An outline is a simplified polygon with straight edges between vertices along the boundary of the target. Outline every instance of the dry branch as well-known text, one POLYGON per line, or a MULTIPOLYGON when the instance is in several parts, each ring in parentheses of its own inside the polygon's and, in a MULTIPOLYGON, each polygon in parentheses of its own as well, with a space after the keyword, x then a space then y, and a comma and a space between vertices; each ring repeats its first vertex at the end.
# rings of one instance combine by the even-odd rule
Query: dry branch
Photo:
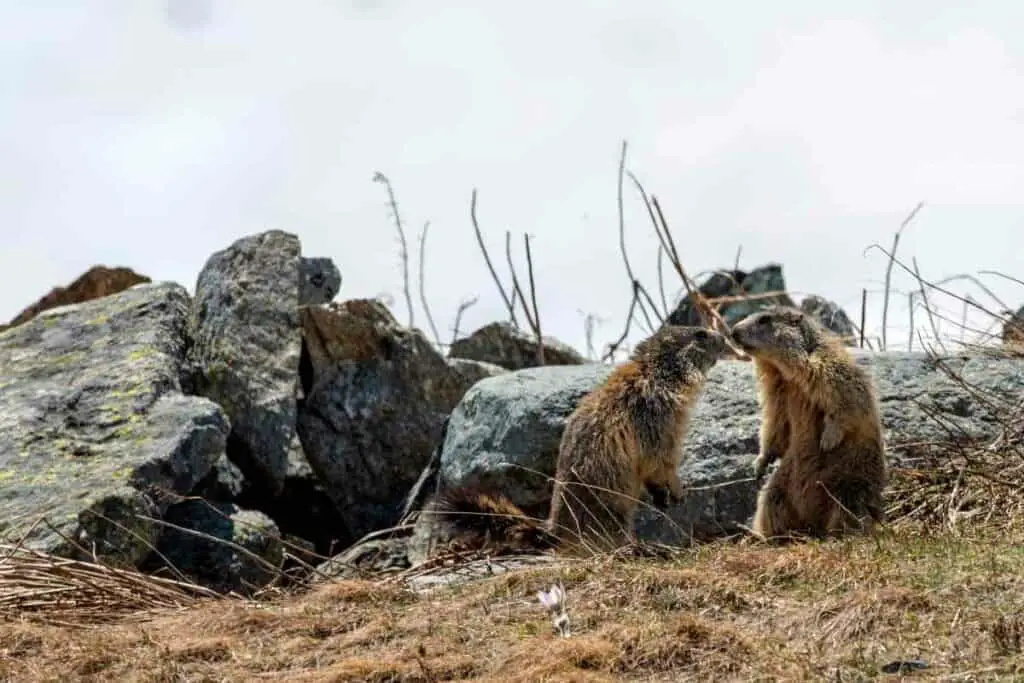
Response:
POLYGON ((898 229, 894 234, 889 263, 887 264, 884 287, 881 336, 882 334, 882 350, 887 350, 887 322, 889 295, 892 269, 895 259, 895 255, 902 232, 913 219, 925 203, 919 202, 903 221, 898 229))
POLYGON ((409 272, 408 248, 404 228, 399 214, 398 205, 390 181, 385 175, 378 171, 373 175, 373 181, 384 184, 388 195, 389 203, 394 218, 400 241, 400 253, 403 270, 403 288, 408 310, 408 326, 411 330, 414 325, 414 311, 411 294, 409 272))
POLYGON ((427 221, 424 225, 420 238, 419 247, 419 286, 420 300, 427 318, 430 329, 439 348, 443 345, 432 315, 425 292, 425 247, 427 235, 431 223, 427 221))
POLYGON ((510 317, 510 321, 513 326, 518 328, 518 323, 516 319, 514 303, 514 296, 510 299, 494 267, 484 242, 477 218, 476 212, 477 194, 477 189, 474 188, 471 195, 470 214, 472 223, 477 241, 486 264, 494 282, 497 287, 508 312, 510 317))
POLYGON ((453 331, 452 343, 454 343, 458 338, 462 316, 468 309, 477 303, 479 297, 474 297, 464 300, 458 305, 454 320, 452 333, 453 331))

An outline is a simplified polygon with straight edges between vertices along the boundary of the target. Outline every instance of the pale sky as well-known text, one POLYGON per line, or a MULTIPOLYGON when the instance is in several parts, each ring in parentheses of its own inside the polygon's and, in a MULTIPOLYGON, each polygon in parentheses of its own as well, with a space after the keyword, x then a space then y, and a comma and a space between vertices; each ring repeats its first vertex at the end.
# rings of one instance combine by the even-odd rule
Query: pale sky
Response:
MULTIPOLYGON (((397 319, 407 321, 396 233, 375 170, 393 181, 417 273, 419 233, 428 219, 426 293, 445 342, 460 299, 480 296, 462 324, 466 331, 503 316, 503 307, 476 245, 468 213, 471 190, 478 187, 481 228, 504 277, 504 230, 508 228, 521 261, 522 231, 532 234, 543 329, 584 351, 583 315, 590 312, 608 321, 596 331, 598 345, 618 336, 631 292, 618 249, 616 178, 621 140, 629 140, 628 165, 660 199, 690 273, 730 266, 742 244, 741 268, 781 261, 793 293, 817 293, 841 303, 856 322, 863 287, 867 287, 869 329, 880 323, 885 256, 863 250, 874 241, 888 247, 894 229, 919 200, 927 204, 905 233, 899 255, 917 258, 927 279, 994 269, 1024 278, 1024 40, 1024 3, 981 2, 969 9, 936 0, 819 2, 522 1, 476 0, 475 8, 427 0, 36 0, 0 0, 0 267, 9 286, 0 291, 0 320, 8 319, 57 284, 65 284, 94 264, 123 265, 191 289, 208 254, 247 234, 275 227, 299 234, 306 255, 332 257, 345 275, 341 299, 388 293, 397 319)), ((625 199, 629 254, 642 280, 654 291, 656 241, 640 200, 627 182, 625 199)), ((906 348, 906 294, 900 294, 890 312, 890 346, 906 348)), ((980 276, 1011 307, 1024 302, 1024 287, 995 276, 980 276)), ((990 307, 998 306, 973 284, 951 285, 990 307)), ((913 281, 896 267, 894 289, 906 293, 913 281)), ((415 290, 415 325, 429 331, 415 290)), ((938 301, 951 318, 960 318, 959 302, 938 301)))

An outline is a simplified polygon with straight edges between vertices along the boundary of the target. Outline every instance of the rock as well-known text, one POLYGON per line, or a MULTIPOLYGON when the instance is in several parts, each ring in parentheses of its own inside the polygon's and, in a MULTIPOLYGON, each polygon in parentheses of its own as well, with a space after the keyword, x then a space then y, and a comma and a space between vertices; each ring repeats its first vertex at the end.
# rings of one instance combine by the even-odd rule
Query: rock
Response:
POLYGON ((48 311, 0 335, 0 530, 10 537, 18 537, 31 526, 26 546, 67 556, 80 555, 74 544, 115 564, 135 566, 160 537, 159 517, 169 504, 161 493, 185 494, 207 475, 224 450, 229 426, 222 410, 210 400, 180 394, 185 355, 189 299, 184 287, 171 283, 139 285, 114 295, 48 311), (45 513, 54 528, 32 522, 45 513), (135 517, 138 512, 157 521, 135 517))
POLYGON ((328 490, 354 538, 396 523, 404 495, 418 478, 434 449, 445 418, 469 387, 465 374, 454 370, 420 331, 402 328, 383 305, 373 300, 353 300, 301 309, 303 333, 303 401, 298 420, 298 431, 306 457, 328 490))
POLYGON ((845 346, 857 346, 858 336, 852 322, 845 312, 835 303, 815 295, 806 296, 801 302, 800 308, 807 313, 811 314, 829 330, 842 338, 845 346))
POLYGON ((370 539, 352 547, 322 563, 317 568, 315 580, 335 578, 354 578, 366 575, 400 571, 411 566, 407 557, 406 546, 407 539, 402 537, 370 539))
MULTIPOLYGON (((772 305, 796 306, 786 292, 786 286, 781 265, 771 263, 748 272, 737 270, 715 272, 697 288, 706 298, 716 298, 766 294, 780 291, 781 295, 718 304, 717 309, 729 326, 756 311, 772 305)), ((666 321, 671 324, 682 325, 699 325, 703 324, 697 310, 691 305, 691 299, 688 294, 678 304, 666 321)))
POLYGON ((274 495, 281 492, 287 472, 288 450, 295 433, 297 382, 301 341, 298 323, 300 245, 297 236, 274 229, 238 240, 208 259, 197 280, 192 326, 194 339, 191 356, 195 369, 195 392, 222 405, 232 424, 227 453, 250 481, 274 495))
POLYGON ((469 386, 484 378, 507 373, 509 371, 498 365, 491 363, 461 358, 448 358, 447 361, 450 367, 463 377, 463 381, 469 386))
MULTIPOLYGON (((610 366, 590 365, 578 367, 551 367, 527 369, 480 381, 469 390, 452 413, 441 457, 438 488, 468 485, 501 491, 529 514, 542 517, 547 515, 557 448, 566 419, 582 396, 607 376, 610 366)), ((637 518, 637 532, 641 539, 671 543, 683 542, 688 538, 710 538, 738 532, 750 522, 756 502, 752 463, 758 449, 759 418, 752 364, 726 360, 716 365, 694 410, 679 476, 692 488, 682 502, 662 514, 647 508, 637 518)), ((851 350, 859 364, 870 369, 875 379, 891 464, 914 465, 922 443, 948 441, 954 433, 976 439, 991 439, 1001 431, 991 405, 975 398, 943 372, 926 354, 891 352, 880 354, 851 350)), ((941 362, 983 392, 1010 397, 1024 395, 1024 362, 1012 359, 951 357, 941 362)))
POLYGON ((330 302, 339 293, 343 277, 331 258, 321 257, 302 257, 299 264, 300 278, 299 305, 316 305, 330 302))
POLYGON ((137 284, 149 283, 151 278, 139 274, 128 268, 121 267, 109 268, 100 264, 89 269, 70 284, 64 287, 56 287, 35 303, 26 308, 6 325, 0 325, 0 332, 28 321, 37 316, 41 312, 62 306, 85 302, 118 293, 137 284))
POLYGON ((233 502, 245 491, 246 481, 242 472, 225 454, 217 460, 208 475, 191 491, 190 495, 201 497, 209 501, 218 502, 233 502))
POLYGON ((241 509, 230 503, 212 503, 192 498, 173 505, 166 512, 166 521, 174 526, 165 531, 155 553, 148 559, 145 568, 152 572, 166 573, 167 568, 163 558, 190 580, 220 592, 236 592, 248 595, 276 578, 281 572, 284 556, 280 533, 273 521, 263 513, 241 509))
MULTIPOLYGON (((537 343, 533 335, 517 329, 507 322, 495 322, 480 328, 467 337, 454 341, 449 350, 449 357, 480 361, 492 364, 510 370, 515 370, 537 366, 537 343)), ((588 362, 584 357, 567 345, 551 337, 543 337, 544 365, 580 365, 588 362)))

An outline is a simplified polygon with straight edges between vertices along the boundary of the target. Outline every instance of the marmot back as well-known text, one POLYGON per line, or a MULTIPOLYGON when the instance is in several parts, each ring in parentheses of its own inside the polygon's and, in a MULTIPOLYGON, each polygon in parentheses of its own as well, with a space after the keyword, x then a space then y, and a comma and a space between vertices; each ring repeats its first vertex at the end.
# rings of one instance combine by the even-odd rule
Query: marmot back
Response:
POLYGON ((883 433, 872 380, 835 336, 802 311, 776 305, 753 314, 737 323, 731 330, 734 341, 754 358, 761 405, 761 448, 754 468, 760 481, 768 465, 778 459, 780 465, 759 493, 753 532, 765 538, 793 535, 828 536, 855 530, 868 530, 883 518, 882 494, 886 481, 883 433))

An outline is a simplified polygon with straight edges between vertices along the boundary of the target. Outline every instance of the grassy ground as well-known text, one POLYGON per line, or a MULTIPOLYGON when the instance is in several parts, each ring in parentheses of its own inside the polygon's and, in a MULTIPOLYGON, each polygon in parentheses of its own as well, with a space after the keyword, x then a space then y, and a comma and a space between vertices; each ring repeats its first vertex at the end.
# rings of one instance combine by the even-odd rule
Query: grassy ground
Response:
POLYGON ((689 550, 672 559, 604 559, 520 570, 474 583, 417 595, 396 583, 342 581, 259 605, 232 600, 200 600, 190 607, 154 617, 87 628, 39 624, 17 619, 0 625, 0 678, 13 681, 496 681, 863 680, 900 677, 880 673, 884 665, 899 660, 923 660, 928 668, 904 675, 909 680, 1024 680, 1024 529, 930 534, 923 527, 907 524, 872 538, 767 548, 748 541, 714 544, 689 550), (571 636, 556 637, 535 593, 560 580, 567 591, 571 636))

